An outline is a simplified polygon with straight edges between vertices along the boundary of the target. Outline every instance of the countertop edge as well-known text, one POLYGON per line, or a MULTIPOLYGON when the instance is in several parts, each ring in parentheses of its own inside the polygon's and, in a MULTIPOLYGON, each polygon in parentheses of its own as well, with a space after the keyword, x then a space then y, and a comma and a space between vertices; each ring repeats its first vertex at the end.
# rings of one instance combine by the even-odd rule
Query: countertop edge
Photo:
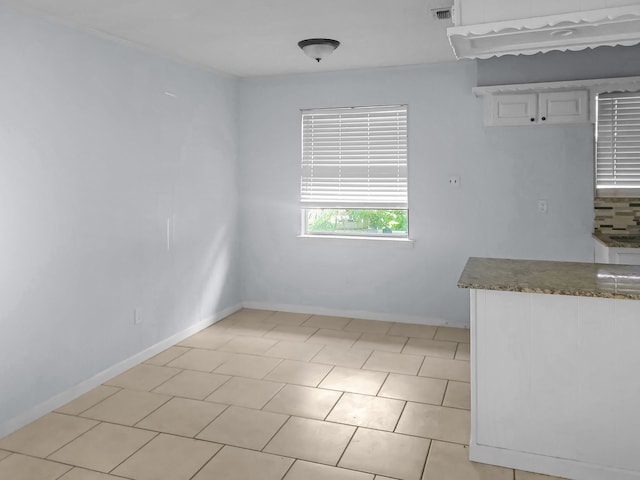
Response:
POLYGON ((640 294, 610 293, 600 292, 596 292, 589 290, 569 290, 549 289, 503 285, 495 285, 489 286, 477 284, 472 284, 458 283, 456 287, 464 289, 499 291, 522 293, 546 294, 553 295, 576 296, 596 298, 624 299, 633 300, 640 300, 640 294))
POLYGON ((609 264, 599 264, 588 262, 574 262, 470 257, 467 262, 457 282, 457 288, 555 295, 575 296, 629 300, 640 300, 640 266, 609 264))

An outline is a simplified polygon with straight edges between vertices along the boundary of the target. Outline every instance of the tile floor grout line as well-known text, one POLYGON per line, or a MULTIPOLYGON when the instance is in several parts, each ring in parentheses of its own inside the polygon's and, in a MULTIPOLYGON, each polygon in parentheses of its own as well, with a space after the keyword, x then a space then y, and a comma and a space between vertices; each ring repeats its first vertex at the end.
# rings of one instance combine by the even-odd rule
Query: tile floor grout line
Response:
MULTIPOLYGON (((295 464, 300 460, 296 458, 293 458, 293 460, 294 460, 284 473, 280 479, 280 480, 284 480, 289 473, 292 469, 295 464)), ((287 458, 291 458, 293 457, 284 457, 287 458)))
MULTIPOLYGON (((131 425, 124 425, 131 427, 136 428, 135 426, 157 411, 158 410, 165 405, 175 398, 175 396, 171 395, 164 395, 169 397, 168 399, 161 404, 145 415, 140 419, 131 425)), ((149 393, 153 393, 151 392, 146 392, 149 393)), ((160 394, 155 394, 158 395, 162 395, 160 394)))
POLYGON ((432 438, 429 442, 429 447, 428 445, 426 456, 425 454, 425 459, 419 479, 425 479, 426 467, 429 457, 430 452, 431 454, 431 449, 433 444, 433 440, 432 438))
POLYGON ((378 398, 379 394, 387 380, 389 378, 390 372, 386 372, 385 378, 384 379, 381 383, 374 396, 378 398))
MULTIPOLYGON (((402 346, 400 350, 400 353, 402 353, 404 349, 407 345, 411 337, 409 336, 407 336, 405 341, 402 346)), ((405 338, 404 335, 403 338, 405 338)))
MULTIPOLYGON (((275 394, 270 397, 259 409, 254 409, 260 411, 269 412, 268 410, 264 410, 264 409, 281 391, 285 389, 287 385, 290 385, 288 383, 284 382, 271 382, 274 383, 280 383, 281 387, 275 392, 275 394)), ((270 412, 273 413, 279 413, 277 412, 270 412)), ((249 407, 244 407, 247 408, 251 408, 249 407)))
POLYGON ((342 392, 341 394, 336 401, 329 410, 329 412, 323 417, 322 421, 327 421, 327 419, 331 414, 335 408, 344 396, 345 396, 346 392, 342 392))
MULTIPOLYGON (((178 346, 182 346, 185 348, 193 349, 194 348, 202 349, 207 350, 218 351, 219 348, 236 339, 238 336, 230 334, 225 334, 223 335, 228 335, 232 337, 221 344, 216 346, 216 347, 205 346, 201 345, 197 346, 175 345, 178 346)), ((166 363, 169 363, 175 359, 173 359, 166 363)), ((175 358, 177 359, 179 356, 175 358)), ((188 352, 183 352, 186 353, 188 352)))
MULTIPOLYGON (((208 423, 193 436, 192 438, 198 440, 205 441, 209 441, 207 440, 202 438, 198 438, 198 434, 199 435, 206 429, 216 420, 228 410, 231 406, 232 405, 225 405, 225 408, 219 413, 208 423)), ((216 443, 218 442, 214 442, 212 443, 216 443)), ((222 405, 224 404, 219 404, 222 405)))
MULTIPOLYGON (((210 440, 202 439, 194 438, 196 437, 166 431, 156 430, 149 428, 138 426, 133 426, 122 424, 117 423, 110 421, 99 421, 99 424, 111 425, 113 426, 129 428, 151 433, 156 434, 156 435, 161 434, 183 438, 183 439, 204 441, 210 443, 218 443, 210 440)), ((225 405, 225 407, 229 407, 229 405, 225 405)), ((92 429, 98 426, 98 425, 92 428, 92 429)), ((38 456, 33 458, 39 458, 38 456)), ((86 468, 84 467, 78 467, 81 468, 86 468)))
POLYGON ((375 351, 374 349, 371 349, 371 351, 367 357, 364 362, 359 368, 361 370, 363 370, 363 368, 373 355, 375 351))
MULTIPOLYGON (((192 436, 164 431, 149 429, 151 428, 139 427, 133 427, 125 425, 108 422, 100 422, 105 424, 117 426, 130 428, 138 430, 155 434, 157 434, 153 437, 161 435, 176 437, 187 440, 195 440, 200 442, 204 442, 212 444, 225 445, 236 448, 242 448, 248 450, 257 451, 261 451, 256 449, 248 447, 241 447, 234 445, 228 444, 224 444, 213 440, 209 440, 204 438, 197 438, 192 436)), ((79 468, 87 468, 83 467, 77 466, 79 468)), ((243 407, 237 407, 240 408, 245 408, 243 407)), ((227 409, 225 407, 225 412, 227 409)))
MULTIPOLYGON (((41 458, 49 460, 52 455, 53 455, 77 439, 91 431, 97 427, 101 424, 101 421, 93 419, 89 419, 96 422, 96 424, 91 427, 87 430, 59 447, 45 457, 37 457, 33 456, 36 458, 41 458)), ((76 418, 79 418, 86 419, 88 418, 76 416, 76 418)), ((51 460, 54 461, 56 460, 51 460)))
MULTIPOLYGON (((345 423, 333 420, 326 420, 323 422, 337 425, 353 427, 361 429, 372 430, 378 432, 384 433, 388 433, 400 436, 430 440, 444 441, 435 438, 422 436, 399 432, 392 430, 388 430, 377 427, 360 425, 345 423)), ((292 417, 320 421, 324 421, 313 418, 297 416, 292 415, 292 417)), ((464 445, 468 446, 468 444, 464 444, 458 443, 451 441, 447 441, 450 443, 460 445, 464 445)))
MULTIPOLYGON (((336 468, 352 472, 362 473, 368 475, 370 475, 375 478, 376 475, 381 476, 383 475, 378 474, 355 469, 350 467, 334 466, 313 460, 300 459, 296 458, 294 463, 299 462, 304 462, 325 467, 336 468)), ((294 458, 292 457, 285 457, 288 458, 294 458)), ((384 477, 387 478, 393 478, 391 477, 384 477)))
POLYGON ((408 403, 408 401, 404 401, 404 404, 401 411, 399 416, 398 417, 393 428, 392 432, 395 433, 404 412, 408 403))
MULTIPOLYGON (((160 433, 156 433, 156 435, 152 436, 149 440, 142 445, 129 455, 123 460, 113 468, 106 473, 110 474, 114 471, 121 465, 134 455, 136 454, 152 441, 160 435, 162 434, 160 433)), ((136 428, 134 427, 129 427, 132 428, 136 428)))
POLYGON ((93 472, 100 473, 104 474, 104 472, 99 472, 90 468, 80 467, 78 465, 74 465, 70 463, 62 462, 58 460, 51 460, 48 458, 36 457, 35 455, 31 455, 27 453, 23 453, 6 450, 10 454, 1 460, 0 459, 0 464, 9 458, 13 457, 15 455, 22 457, 26 457, 45 462, 53 463, 57 465, 62 465, 70 468, 59 477, 60 478, 65 475, 75 468, 84 468, 93 472))
MULTIPOLYGON (((206 400, 212 395, 219 389, 228 383, 235 376, 224 375, 229 377, 221 384, 215 388, 202 399, 199 400, 202 401, 206 401, 210 403, 217 403, 219 402, 214 402, 206 400)), ((183 397, 186 398, 190 398, 188 397, 183 397)), ((218 374, 216 375, 220 375, 222 374, 218 374)))
POLYGON ((292 415, 288 415, 287 419, 274 433, 265 444, 259 451, 263 453, 270 453, 264 451, 273 440, 284 427, 286 425, 290 422, 292 418, 301 418, 299 417, 295 417, 292 415))
POLYGON ((66 475, 73 470, 73 467, 71 467, 71 468, 58 476, 56 476, 54 480, 58 480, 62 478, 62 477, 66 475))
POLYGON ((347 443, 346 444, 344 449, 340 455, 335 465, 337 468, 345 454, 349 447, 355 436, 355 435, 361 427, 357 426, 356 426, 347 443))
POLYGON ((69 473, 75 469, 85 470, 96 473, 100 475, 105 475, 112 476, 117 479, 135 480, 132 478, 119 475, 115 475, 111 473, 107 473, 91 468, 85 466, 81 466, 69 464, 57 461, 52 461, 52 462, 72 467, 60 477, 57 477, 61 478, 69 473))
MULTIPOLYGON (((260 409, 235 405, 227 405, 215 402, 208 402, 225 406, 225 409, 212 420, 212 422, 216 419, 230 407, 233 406, 237 408, 245 408, 251 410, 262 411, 272 413, 276 413, 292 417, 311 420, 324 421, 335 424, 369 429, 384 432, 418 438, 433 439, 430 437, 426 437, 419 435, 414 435, 401 432, 397 432, 394 430, 388 430, 370 426, 365 426, 330 420, 324 420, 314 417, 290 414, 279 412, 272 412, 268 410, 264 410, 264 406, 260 409)), ((84 417, 77 417, 80 418, 97 421, 101 423, 146 431, 151 433, 171 435, 187 439, 195 439, 215 443, 219 443, 209 440, 203 439, 199 439, 193 436, 158 430, 137 426, 142 420, 133 425, 118 423, 111 421, 91 419, 84 417)), ((342 394, 346 393, 374 398, 378 398, 401 401, 405 403, 402 414, 408 403, 420 405, 426 405, 468 412, 470 410, 453 407, 448 407, 436 404, 427 403, 410 400, 399 399, 368 394, 328 389, 319 389, 323 390, 339 392, 342 394)), ((449 441, 447 442, 451 443, 460 445, 460 443, 449 441)), ((281 390, 285 388, 288 384, 284 384, 281 390)), ((16 453, 20 454, 20 452, 7 450, 16 453)), ((69 417, 74 415, 65 414, 69 417)), ((98 425, 91 427, 91 430, 98 425)), ((80 435, 80 436, 89 431, 89 430, 80 435)), ((237 447, 241 449, 246 447, 237 447)), ((434 439, 440 441, 445 440, 434 439)), ((304 387, 307 388, 314 388, 312 387, 304 387)), ((341 395, 339 399, 343 396, 341 395)))
MULTIPOLYGON (((350 332, 346 331, 349 333, 358 333, 358 335, 354 341, 350 346, 349 344, 349 348, 353 347, 362 337, 364 334, 364 332, 350 332)), ((344 329, 343 331, 345 331, 344 329)))
MULTIPOLYGON (((168 365, 170 363, 171 363, 180 358, 192 350, 193 350, 193 347, 184 347, 188 349, 173 359, 170 360, 163 365, 168 367, 168 365)), ((178 367, 169 367, 170 368, 180 368, 178 367)), ((176 346, 178 345, 174 345, 172 346, 176 346)))
POLYGON ((322 378, 313 388, 319 388, 320 384, 328 377, 330 373, 334 370, 335 366, 332 365, 330 369, 327 372, 322 378))
MULTIPOLYGON (((207 465, 225 448, 226 444, 217 444, 219 445, 223 445, 199 468, 197 470, 193 475, 189 477, 189 480, 191 480, 195 478, 205 467, 207 465)), ((210 443, 214 443, 216 442, 212 442, 210 443)))
MULTIPOLYGON (((106 397, 100 400, 94 404, 76 414, 72 414, 58 411, 54 410, 49 413, 54 413, 78 417, 83 418, 88 418, 86 417, 80 417, 82 414, 107 399, 118 393, 125 388, 109 385, 101 384, 85 393, 88 393, 97 388, 101 386, 105 386, 117 389, 117 391, 111 393, 106 397)), ((58 408, 61 408, 70 403, 80 398, 80 396, 75 399, 58 408)))
POLYGON ((418 371, 415 376, 419 376, 420 372, 422 369, 426 360, 426 355, 424 355, 422 361, 418 370, 418 371))
MULTIPOLYGON (((161 368, 170 368, 178 370, 179 371, 175 373, 170 377, 159 384, 155 386, 149 390, 143 390, 141 391, 146 391, 150 393, 158 393, 152 391, 154 390, 172 379, 183 372, 184 370, 183 368, 177 367, 155 366, 161 368)), ((116 386, 117 388, 117 385, 104 384, 104 385, 109 386, 116 386)), ((139 366, 143 364, 139 364, 135 367, 139 366)), ((120 387, 123 388, 127 388, 125 387, 120 387)), ((156 365, 152 365, 150 366, 154 366, 156 365)), ((128 390, 132 390, 134 389, 130 389, 128 390)), ((127 372, 122 372, 125 373, 127 372)))
POLYGON ((440 405, 444 407, 444 402, 446 398, 446 396, 449 386, 450 380, 447 380, 440 405))

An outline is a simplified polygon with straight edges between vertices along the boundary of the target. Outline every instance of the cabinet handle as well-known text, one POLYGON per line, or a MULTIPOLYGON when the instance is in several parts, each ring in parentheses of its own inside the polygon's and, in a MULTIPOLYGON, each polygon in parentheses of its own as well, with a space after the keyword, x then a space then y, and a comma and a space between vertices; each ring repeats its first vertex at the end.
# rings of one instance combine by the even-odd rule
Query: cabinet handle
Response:
POLYGON ((546 117, 543 116, 542 118, 541 116, 541 120, 544 121, 546 120, 546 117))
POLYGON ((534 116, 533 118, 532 116, 530 119, 531 122, 534 122, 535 120, 534 116))

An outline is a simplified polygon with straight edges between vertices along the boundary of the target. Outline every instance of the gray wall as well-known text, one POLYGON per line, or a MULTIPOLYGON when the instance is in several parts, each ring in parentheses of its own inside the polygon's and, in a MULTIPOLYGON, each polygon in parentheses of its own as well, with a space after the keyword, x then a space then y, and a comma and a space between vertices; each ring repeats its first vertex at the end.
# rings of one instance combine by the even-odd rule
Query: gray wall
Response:
POLYGON ((66 28, 0 9, 0 293, 0 426, 5 421, 150 346, 240 301, 236 265, 236 80, 178 64, 66 28), (174 226, 172 249, 166 250, 166 224, 170 217, 174 226), (141 309, 143 324, 133 326, 133 308, 141 309))
POLYGON ((628 47, 603 47, 574 52, 552 52, 527 56, 523 55, 518 56, 508 55, 501 57, 478 61, 478 86, 557 81, 594 79, 599 78, 633 76, 640 75, 640 45, 628 47))
POLYGON ((258 305, 359 312, 373 317, 463 325, 468 324, 468 291, 456 289, 456 282, 468 256, 477 256, 592 261, 592 129, 590 125, 569 126, 483 127, 482 101, 470 94, 477 81, 476 62, 461 62, 408 68, 367 70, 342 73, 245 79, 240 82, 240 178, 242 206, 241 227, 243 298, 258 305), (312 241, 295 237, 300 233, 299 187, 300 108, 390 104, 407 103, 409 110, 409 177, 410 231, 415 244, 413 249, 323 239, 312 241), (452 174, 461 175, 461 188, 450 188, 447 177, 452 174), (544 215, 537 212, 538 199, 549 200, 549 213, 544 215))

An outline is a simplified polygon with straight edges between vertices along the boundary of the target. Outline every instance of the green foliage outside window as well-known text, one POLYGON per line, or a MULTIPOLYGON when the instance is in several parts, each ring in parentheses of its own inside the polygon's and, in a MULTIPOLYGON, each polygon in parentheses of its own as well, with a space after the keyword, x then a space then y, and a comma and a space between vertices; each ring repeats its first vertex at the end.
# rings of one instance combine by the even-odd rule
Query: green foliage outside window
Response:
POLYGON ((406 236, 408 221, 408 210, 373 210, 351 209, 310 209, 306 211, 307 225, 307 233, 334 233, 371 235, 372 234, 400 234, 406 236))

